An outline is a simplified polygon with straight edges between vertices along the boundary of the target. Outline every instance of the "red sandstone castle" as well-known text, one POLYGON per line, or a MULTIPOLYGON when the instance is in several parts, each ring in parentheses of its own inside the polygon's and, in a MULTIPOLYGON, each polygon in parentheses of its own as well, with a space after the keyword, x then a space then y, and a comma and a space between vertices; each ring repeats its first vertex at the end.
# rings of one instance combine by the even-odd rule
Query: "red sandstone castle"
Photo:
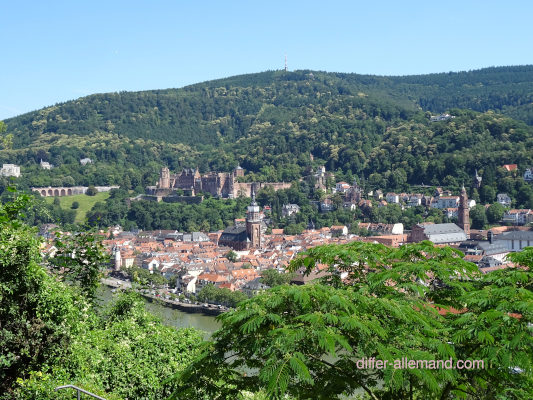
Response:
POLYGON ((198 169, 183 169, 181 173, 177 174, 170 174, 169 168, 162 168, 160 172, 160 177, 156 187, 147 187, 147 194, 162 196, 169 195, 172 189, 181 189, 185 191, 190 191, 192 195, 199 192, 209 193, 213 196, 227 198, 235 198, 240 196, 251 197, 252 187, 254 187, 256 192, 262 187, 267 186, 271 186, 276 190, 291 188, 289 183, 238 183, 236 177, 244 177, 244 170, 238 165, 231 173, 211 172, 201 175, 198 169))

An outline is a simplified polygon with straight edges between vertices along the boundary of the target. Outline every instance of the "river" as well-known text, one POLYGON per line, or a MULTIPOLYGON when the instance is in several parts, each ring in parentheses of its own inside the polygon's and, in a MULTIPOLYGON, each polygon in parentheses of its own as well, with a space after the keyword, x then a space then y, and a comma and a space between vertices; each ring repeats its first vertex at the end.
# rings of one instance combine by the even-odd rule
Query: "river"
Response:
MULTIPOLYGON (((174 326, 178 328, 187 327, 195 327, 206 333, 205 339, 209 338, 211 334, 221 327, 220 323, 216 321, 214 316, 210 316, 198 313, 187 313, 157 304, 146 301, 145 302, 148 310, 154 314, 159 315, 163 318, 165 324, 174 326)), ((104 304, 108 303, 112 298, 111 288, 106 285, 102 285, 101 294, 100 296, 104 304)))
MULTIPOLYGON (((174 326, 178 328, 187 327, 195 327, 206 333, 205 334, 204 339, 208 339, 212 334, 214 332, 221 327, 221 324, 215 320, 215 317, 196 313, 187 313, 144 300, 148 310, 154 314, 162 316, 165 324, 174 326)), ((110 302, 113 295, 110 288, 106 285, 102 285, 100 298, 103 300, 102 305, 110 302)), ((354 394, 363 394, 365 390, 359 389, 354 394)), ((352 399, 356 397, 350 397, 340 396, 341 399, 352 399)), ((247 369, 244 370, 250 373, 247 369)))

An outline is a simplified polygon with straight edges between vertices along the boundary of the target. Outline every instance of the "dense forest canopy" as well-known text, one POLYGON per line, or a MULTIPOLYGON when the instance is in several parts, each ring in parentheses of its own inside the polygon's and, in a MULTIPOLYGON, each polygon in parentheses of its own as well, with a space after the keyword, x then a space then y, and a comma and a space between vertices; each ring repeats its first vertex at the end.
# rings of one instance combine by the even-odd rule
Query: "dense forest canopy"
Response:
POLYGON ((238 163, 248 171, 247 181, 296 181, 305 175, 306 167, 323 165, 342 179, 365 176, 372 187, 395 190, 408 190, 408 185, 427 183, 434 185, 456 186, 464 182, 468 184, 475 169, 483 176, 484 183, 494 184, 498 166, 517 162, 521 171, 532 164, 533 130, 528 112, 529 98, 533 92, 533 66, 489 68, 466 72, 397 77, 303 71, 270 71, 205 82, 177 89, 97 94, 53 106, 6 120, 6 135, 13 134, 13 148, 0 151, 0 163, 21 164, 22 177, 18 179, 19 187, 113 185, 142 192, 144 186, 156 184, 161 166, 169 166, 172 172, 197 165, 202 173, 210 171, 231 171, 238 163), (430 115, 446 111, 454 115, 454 119, 436 123, 430 122, 430 115), (42 159, 56 166, 50 171, 41 169, 38 164, 42 159), (81 166, 78 160, 90 157, 96 163, 81 166))

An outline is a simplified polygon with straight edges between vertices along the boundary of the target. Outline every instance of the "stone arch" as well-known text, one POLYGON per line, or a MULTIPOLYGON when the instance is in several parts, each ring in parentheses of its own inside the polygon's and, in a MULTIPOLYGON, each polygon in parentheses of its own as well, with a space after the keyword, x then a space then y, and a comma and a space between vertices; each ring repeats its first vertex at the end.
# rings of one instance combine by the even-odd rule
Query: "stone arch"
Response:
POLYGON ((67 190, 67 195, 72 195, 72 190, 70 189, 67 190))
POLYGON ((48 191, 48 195, 51 196, 53 195, 53 193, 52 189, 49 189, 48 191))
POLYGON ((66 194, 65 189, 61 189, 61 196, 65 196, 66 194))
POLYGON ((54 196, 59 196, 59 191, 60 190, 56 189, 54 191, 54 196))
POLYGON ((45 197, 47 196, 46 191, 47 190, 42 190, 41 193, 42 196, 45 197))

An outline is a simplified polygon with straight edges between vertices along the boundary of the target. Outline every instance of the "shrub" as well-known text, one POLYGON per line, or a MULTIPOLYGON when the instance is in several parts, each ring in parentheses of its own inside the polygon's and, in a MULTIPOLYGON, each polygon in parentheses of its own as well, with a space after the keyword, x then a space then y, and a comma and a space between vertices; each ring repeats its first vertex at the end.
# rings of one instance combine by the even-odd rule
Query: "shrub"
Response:
POLYGON ((98 190, 92 185, 90 186, 89 186, 86 192, 87 195, 91 196, 95 196, 98 192, 98 190))

